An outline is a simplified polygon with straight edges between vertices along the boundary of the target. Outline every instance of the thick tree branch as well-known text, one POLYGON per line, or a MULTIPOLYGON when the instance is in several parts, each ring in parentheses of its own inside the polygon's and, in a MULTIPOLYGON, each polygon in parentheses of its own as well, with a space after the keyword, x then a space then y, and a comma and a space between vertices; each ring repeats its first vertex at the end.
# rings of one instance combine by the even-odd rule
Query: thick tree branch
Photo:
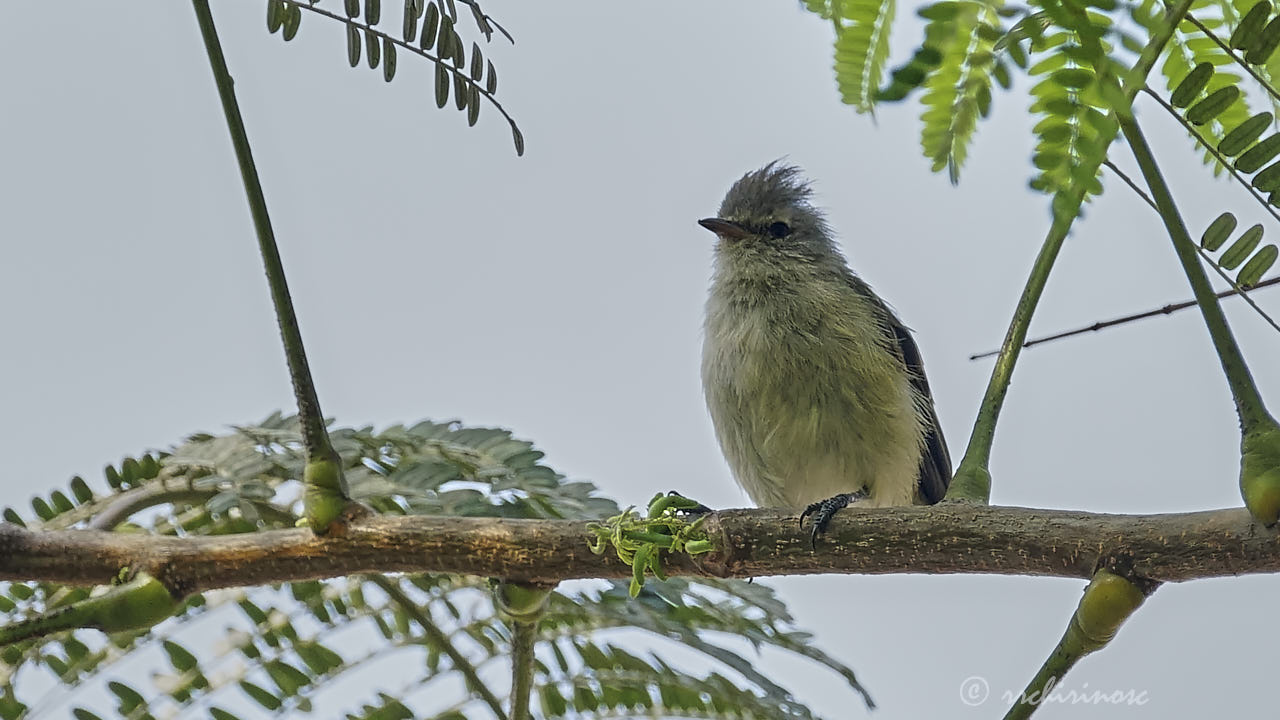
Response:
MULTIPOLYGON (((886 509, 848 509, 837 517, 816 553, 811 551, 794 515, 771 510, 731 510, 711 515, 704 526, 720 551, 697 558, 674 557, 664 563, 669 574, 732 577, 834 573, 984 573, 1090 578, 1097 567, 1119 561, 1131 565, 1133 575, 1153 581, 1175 581, 1253 573, 1280 573, 1280 535, 1251 521, 1245 509, 1157 515, 1116 515, 949 503, 935 506, 886 509)), ((627 577, 631 571, 614 554, 592 555, 587 548, 588 534, 582 521, 410 516, 381 516, 358 519, 339 537, 317 537, 306 529, 278 530, 231 536, 180 538, 83 530, 33 531, 0 522, 0 580, 108 584, 123 566, 150 573, 177 594, 221 588, 333 577, 369 572, 443 572, 505 578, 525 582, 551 582, 570 578, 627 577)))

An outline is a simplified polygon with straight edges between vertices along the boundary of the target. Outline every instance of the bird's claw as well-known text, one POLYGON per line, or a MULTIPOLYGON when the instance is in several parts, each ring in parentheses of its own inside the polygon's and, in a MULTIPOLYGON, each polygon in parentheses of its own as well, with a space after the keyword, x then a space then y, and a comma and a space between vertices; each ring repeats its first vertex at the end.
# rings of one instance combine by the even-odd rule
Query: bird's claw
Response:
POLYGON ((831 520, 838 511, 846 507, 852 502, 865 498, 867 494, 862 491, 845 493, 810 504, 801 514, 799 519, 801 531, 804 529, 804 519, 812 514, 813 518, 811 525, 810 540, 811 550, 816 550, 816 542, 818 538, 828 527, 831 520))

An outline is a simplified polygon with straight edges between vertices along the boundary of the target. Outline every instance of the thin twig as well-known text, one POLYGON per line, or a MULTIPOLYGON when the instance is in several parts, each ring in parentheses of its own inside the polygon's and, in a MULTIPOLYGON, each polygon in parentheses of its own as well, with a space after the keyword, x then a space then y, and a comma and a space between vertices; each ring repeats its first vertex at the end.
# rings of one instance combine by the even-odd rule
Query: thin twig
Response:
MULTIPOLYGON (((1026 348, 1080 334, 1102 330, 1102 329, 1160 315, 1166 315, 1196 306, 1196 302, 1192 300, 1166 305, 1160 308, 1095 323, 1093 325, 1038 338, 1026 342, 1022 347, 1026 348)), ((1253 286, 1251 290, 1273 285, 1280 284, 1280 277, 1276 277, 1253 286)), ((998 351, 989 351, 969 356, 969 360, 975 360, 996 355, 998 351)), ((1238 290, 1232 289, 1217 293, 1216 296, 1220 299, 1240 294, 1238 290)))
MULTIPOLYGON (((1204 248, 1196 245, 1195 250, 1207 264, 1214 269, 1217 275, 1231 286, 1230 290, 1215 294, 1220 299, 1237 295, 1250 305, 1254 311, 1276 330, 1280 332, 1280 325, 1247 294, 1250 291, 1276 284, 1280 278, 1276 278, 1255 284, 1247 288, 1240 286, 1213 260, 1204 248)), ((1159 214, 1159 209, 1151 198, 1126 174, 1108 160, 1103 162, 1109 169, 1120 177, 1154 210, 1159 214)), ((1178 303, 1174 310, 1194 306, 1194 301, 1178 303)))
MULTIPOLYGON (((1165 305, 1159 308, 1123 316, 1109 320, 1096 322, 1091 325, 1036 338, 1025 342, 1022 347, 1027 348, 1077 335, 1093 332, 1139 320, 1162 315, 1167 315, 1196 306, 1196 301, 1190 300, 1165 305)), ((1251 291, 1280 284, 1280 275, 1243 289, 1212 260, 1204 249, 1197 246, 1196 250, 1217 274, 1233 287, 1215 294, 1220 299, 1239 295, 1255 312, 1276 330, 1280 332, 1280 325, 1247 294, 1251 291)), ((1159 212, 1153 201, 1135 181, 1108 159, 1102 163, 1126 183, 1148 205, 1159 212)), ((998 354, 998 349, 970 355, 969 360, 983 359, 998 354)))
POLYGON ((499 720, 507 720, 507 716, 499 699, 493 694, 479 677, 476 669, 470 662, 452 643, 449 638, 411 598, 397 584, 383 575, 371 575, 366 578, 381 589, 404 610, 407 615, 414 620, 450 660, 456 670, 462 674, 466 681, 466 685, 487 704, 499 720))
MULTIPOLYGON (((486 23, 490 24, 502 33, 513 46, 515 41, 512 35, 499 23, 481 9, 478 3, 473 0, 459 0, 457 1, 472 8, 474 14, 478 14, 486 23)), ((485 32, 482 26, 481 31, 485 32)))
MULTIPOLYGON (((86 526, 91 529, 112 530, 137 512, 160 505, 188 502, 202 504, 222 491, 218 488, 203 490, 190 487, 190 480, 184 479, 171 485, 169 478, 159 482, 149 483, 120 493, 99 513, 93 516, 86 526)), ((279 524, 287 527, 293 519, 291 514, 270 504, 253 501, 253 505, 261 513, 269 516, 279 524)))

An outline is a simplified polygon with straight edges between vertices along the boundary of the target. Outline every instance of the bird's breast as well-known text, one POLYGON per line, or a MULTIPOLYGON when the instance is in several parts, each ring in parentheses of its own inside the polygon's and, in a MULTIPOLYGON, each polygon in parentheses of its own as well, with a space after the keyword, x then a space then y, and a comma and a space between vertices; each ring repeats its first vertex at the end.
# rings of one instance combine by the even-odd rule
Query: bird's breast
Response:
MULTIPOLYGON (((702 368, 704 391, 719 439, 739 480, 758 503, 794 505, 797 499, 850 491, 873 479, 866 474, 891 462, 896 467, 918 457, 920 428, 906 367, 890 347, 880 320, 848 296, 829 298, 798 293, 751 303, 714 291, 708 302, 702 368)), ((914 484, 908 466, 902 480, 914 484)))

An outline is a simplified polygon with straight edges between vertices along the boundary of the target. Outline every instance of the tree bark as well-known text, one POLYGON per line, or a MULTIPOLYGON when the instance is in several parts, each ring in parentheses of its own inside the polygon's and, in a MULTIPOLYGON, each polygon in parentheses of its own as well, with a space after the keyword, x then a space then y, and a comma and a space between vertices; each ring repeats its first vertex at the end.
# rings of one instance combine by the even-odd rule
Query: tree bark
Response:
MULTIPOLYGON (((729 577, 839 573, 981 573, 1089 578, 1099 566, 1117 567, 1131 577, 1158 582, 1280 571, 1280 535, 1252 522, 1245 509, 1233 509, 1162 515, 1119 515, 946 503, 936 506, 883 509, 850 508, 839 513, 814 553, 794 514, 771 510, 730 510, 713 514, 703 525, 718 550, 705 556, 667 558, 663 564, 669 574, 729 577)), ((90 530, 39 531, 0 522, 0 580, 108 584, 124 568, 148 571, 176 594, 372 572, 447 572, 543 583, 576 578, 628 577, 632 571, 612 553, 591 554, 584 521, 414 516, 373 516, 355 520, 341 537, 317 537, 308 529, 277 530, 229 536, 183 538, 90 530)))

